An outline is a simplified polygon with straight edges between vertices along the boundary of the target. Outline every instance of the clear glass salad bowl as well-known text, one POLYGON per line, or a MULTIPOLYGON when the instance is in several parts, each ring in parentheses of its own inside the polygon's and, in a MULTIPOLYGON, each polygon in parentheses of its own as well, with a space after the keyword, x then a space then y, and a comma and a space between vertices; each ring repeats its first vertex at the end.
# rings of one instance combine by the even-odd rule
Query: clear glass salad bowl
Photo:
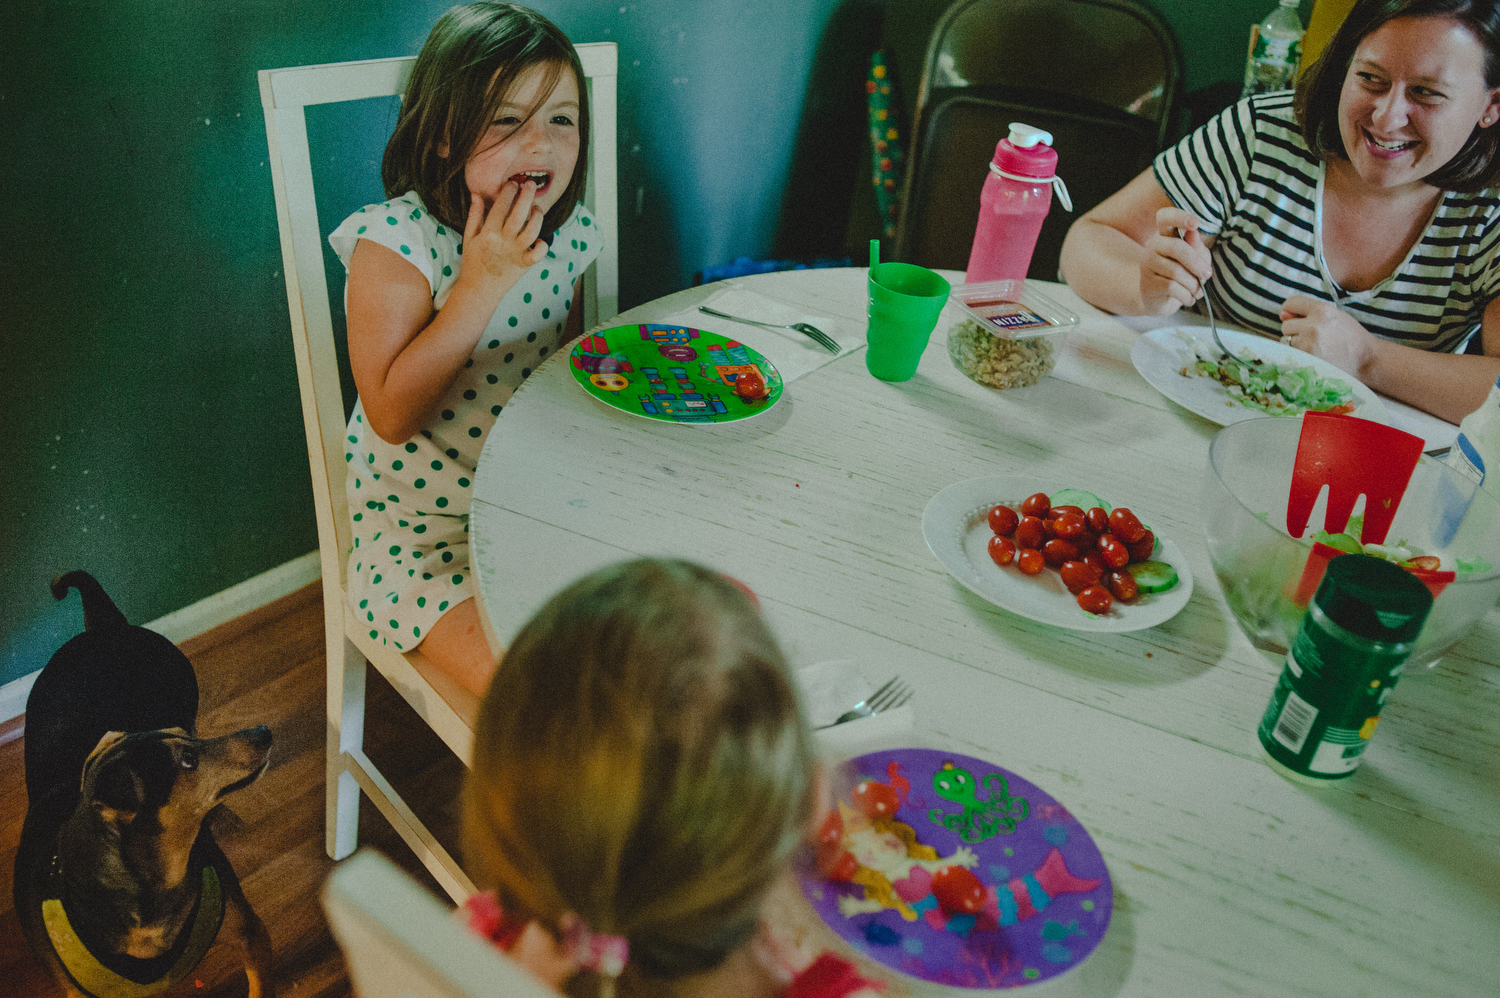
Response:
MULTIPOLYGON (((1290 537, 1285 520, 1302 417, 1265 417, 1229 425, 1218 432, 1211 443, 1202 496, 1203 523, 1212 566, 1239 626, 1257 648, 1283 655, 1292 642, 1307 609, 1293 600, 1316 533, 1322 528, 1326 494, 1315 505, 1305 540, 1290 537)), ((1418 463, 1386 539, 1387 546, 1402 542, 1416 554, 1440 556, 1442 569, 1457 573, 1438 595, 1408 664, 1414 670, 1430 668, 1500 600, 1500 501, 1436 459, 1424 456, 1418 463)))

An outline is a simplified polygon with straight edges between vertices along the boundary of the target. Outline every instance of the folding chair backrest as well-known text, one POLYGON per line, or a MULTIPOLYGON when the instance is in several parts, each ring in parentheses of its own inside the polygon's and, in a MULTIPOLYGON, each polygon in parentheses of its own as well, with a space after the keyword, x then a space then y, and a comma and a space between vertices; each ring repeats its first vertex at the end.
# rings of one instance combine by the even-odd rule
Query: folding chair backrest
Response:
POLYGON ((559 998, 507 956, 457 922, 452 912, 381 854, 362 849, 334 870, 323 888, 323 903, 332 931, 344 955, 352 987, 361 998, 559 998))
POLYGON ((979 196, 996 143, 1007 135, 1009 122, 1018 121, 1051 131, 1059 157, 1058 172, 1070 189, 1075 209, 1070 215, 1055 203, 1044 223, 1030 271, 1032 277, 1055 280, 1061 243, 1071 222, 1122 187, 1149 164, 1171 128, 1182 74, 1180 49, 1168 26, 1149 8, 1135 0, 957 0, 948 6, 931 31, 918 90, 894 250, 895 260, 965 270, 979 212, 979 196))

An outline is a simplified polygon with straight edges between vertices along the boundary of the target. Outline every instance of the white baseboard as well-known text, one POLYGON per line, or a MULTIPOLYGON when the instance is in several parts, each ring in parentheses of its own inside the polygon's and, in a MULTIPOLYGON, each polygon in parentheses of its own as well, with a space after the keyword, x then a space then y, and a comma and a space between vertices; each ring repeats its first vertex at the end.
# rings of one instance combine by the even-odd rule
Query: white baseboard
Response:
MULTIPOLYGON (((148 623, 144 626, 166 637, 175 644, 196 636, 298 590, 320 577, 319 552, 313 551, 148 623)), ((32 673, 0 686, 0 724, 23 714, 27 698, 38 673, 32 673)))

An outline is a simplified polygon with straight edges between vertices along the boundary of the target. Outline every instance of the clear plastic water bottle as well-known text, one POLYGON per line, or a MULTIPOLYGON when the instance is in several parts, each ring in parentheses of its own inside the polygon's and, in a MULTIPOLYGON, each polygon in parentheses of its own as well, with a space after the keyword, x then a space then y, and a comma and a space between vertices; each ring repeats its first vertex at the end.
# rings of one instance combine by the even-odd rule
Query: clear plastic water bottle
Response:
POLYGON ((1491 490, 1500 500, 1500 378, 1497 379, 1484 403, 1476 410, 1463 418, 1456 441, 1447 459, 1448 464, 1463 473, 1477 484, 1491 490))
POLYGON ((1023 280, 1026 276, 1042 224, 1048 212, 1054 187, 1065 210, 1073 210, 1066 188, 1056 174, 1058 156, 1051 147, 1052 135, 1047 131, 1012 121, 1008 137, 999 141, 981 192, 981 207, 965 279, 968 284, 1000 280, 1023 280))
POLYGON ((1279 5, 1258 26, 1247 61, 1242 98, 1255 94, 1292 88, 1299 61, 1304 29, 1297 11, 1299 0, 1280 0, 1279 5))

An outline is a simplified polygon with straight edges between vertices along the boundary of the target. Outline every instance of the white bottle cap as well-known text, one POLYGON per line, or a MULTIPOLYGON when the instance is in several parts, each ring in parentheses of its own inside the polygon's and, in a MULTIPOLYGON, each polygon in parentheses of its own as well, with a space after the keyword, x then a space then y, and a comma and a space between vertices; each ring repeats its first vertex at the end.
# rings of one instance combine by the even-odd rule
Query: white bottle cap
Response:
POLYGON ((1039 143, 1049 146, 1054 142, 1051 133, 1020 122, 1011 122, 1009 128, 1008 141, 1017 148, 1031 148, 1039 143))

